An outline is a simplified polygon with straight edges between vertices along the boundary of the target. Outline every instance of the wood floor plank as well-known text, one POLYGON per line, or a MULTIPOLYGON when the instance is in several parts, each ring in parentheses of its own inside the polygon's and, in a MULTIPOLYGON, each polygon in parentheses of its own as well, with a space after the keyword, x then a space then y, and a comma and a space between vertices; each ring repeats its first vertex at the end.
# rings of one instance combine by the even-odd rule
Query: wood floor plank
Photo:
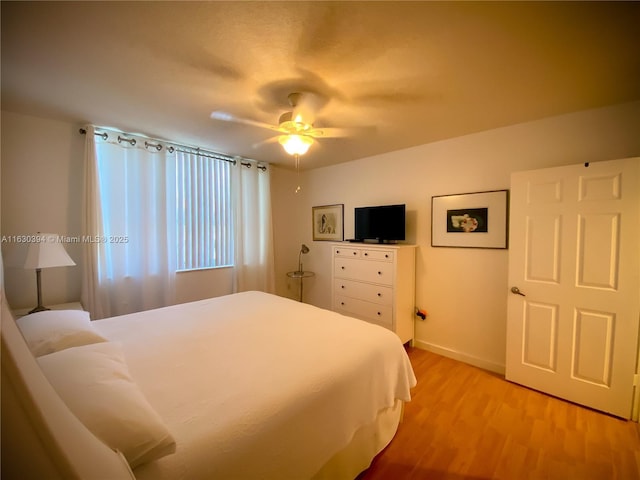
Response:
POLYGON ((513 384, 494 374, 436 354, 410 347, 408 351, 419 384, 412 390, 412 401, 406 404, 404 418, 393 441, 374 461, 369 469, 359 476, 359 480, 415 479, 476 480, 500 479, 509 480, 611 480, 640 480, 640 428, 638 424, 613 417, 513 384))

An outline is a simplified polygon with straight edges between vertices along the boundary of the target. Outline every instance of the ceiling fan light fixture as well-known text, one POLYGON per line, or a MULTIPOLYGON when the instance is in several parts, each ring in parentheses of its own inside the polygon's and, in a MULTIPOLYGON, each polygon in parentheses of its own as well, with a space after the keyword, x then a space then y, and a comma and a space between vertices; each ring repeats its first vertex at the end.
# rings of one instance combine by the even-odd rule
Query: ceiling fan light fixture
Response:
POLYGON ((293 112, 285 112, 280 116, 279 121, 279 127, 283 132, 287 132, 291 134, 303 134, 308 131, 312 129, 312 125, 304 122, 302 117, 299 113, 294 119, 293 112))
POLYGON ((313 143, 313 139, 311 137, 303 135, 281 135, 278 140, 288 154, 293 155, 301 155, 305 154, 313 143))

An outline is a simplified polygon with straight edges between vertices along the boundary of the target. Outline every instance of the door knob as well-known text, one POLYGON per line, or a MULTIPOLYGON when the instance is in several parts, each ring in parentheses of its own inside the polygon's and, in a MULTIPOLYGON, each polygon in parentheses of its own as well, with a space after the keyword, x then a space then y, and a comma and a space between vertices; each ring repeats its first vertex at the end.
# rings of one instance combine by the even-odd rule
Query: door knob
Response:
POLYGON ((515 286, 510 289, 510 291, 514 294, 520 295, 522 296, 526 296, 525 294, 520 291, 518 287, 515 286))

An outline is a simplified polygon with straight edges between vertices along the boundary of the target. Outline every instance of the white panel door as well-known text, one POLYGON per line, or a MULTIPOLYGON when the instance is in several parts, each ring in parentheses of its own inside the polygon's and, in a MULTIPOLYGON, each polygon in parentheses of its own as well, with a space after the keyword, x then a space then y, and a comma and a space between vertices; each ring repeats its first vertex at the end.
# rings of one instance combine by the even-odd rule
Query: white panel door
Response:
POLYGON ((634 377, 638 355, 638 331, 640 320, 640 157, 580 165, 514 173, 511 178, 509 274, 510 293, 508 303, 506 379, 580 404, 625 418, 631 418, 634 377))

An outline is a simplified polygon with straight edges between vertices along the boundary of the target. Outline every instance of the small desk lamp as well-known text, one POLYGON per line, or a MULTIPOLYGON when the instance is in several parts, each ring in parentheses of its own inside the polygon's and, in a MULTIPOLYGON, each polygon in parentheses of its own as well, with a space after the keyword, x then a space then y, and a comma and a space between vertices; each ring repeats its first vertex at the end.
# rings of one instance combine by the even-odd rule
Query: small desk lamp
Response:
POLYGON ((310 250, 309 249, 305 244, 301 244, 301 249, 299 253, 299 258, 298 273, 302 273, 303 272, 301 260, 301 255, 309 253, 310 250))
POLYGON ((50 309, 42 306, 41 285, 41 268, 47 268, 67 266, 72 266, 76 265, 74 261, 68 255, 61 243, 58 242, 58 235, 54 234, 42 234, 38 233, 38 242, 30 243, 24 265, 25 269, 36 269, 37 293, 37 306, 29 312, 29 314, 50 309))

